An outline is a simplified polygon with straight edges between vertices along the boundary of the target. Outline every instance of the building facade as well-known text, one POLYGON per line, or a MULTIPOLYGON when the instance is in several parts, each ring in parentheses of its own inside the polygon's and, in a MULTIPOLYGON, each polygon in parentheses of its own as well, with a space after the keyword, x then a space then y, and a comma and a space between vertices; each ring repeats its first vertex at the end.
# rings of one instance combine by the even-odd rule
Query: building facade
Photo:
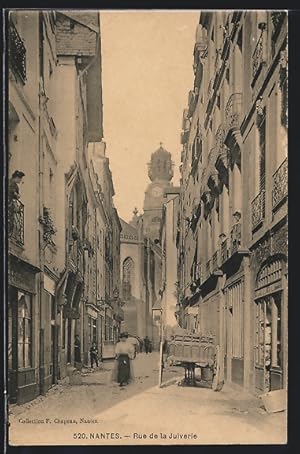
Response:
POLYGON ((39 350, 40 310, 39 276, 41 269, 39 219, 40 214, 39 175, 39 128, 40 72, 39 58, 40 22, 41 16, 16 12, 10 12, 8 20, 9 46, 8 91, 8 176, 10 185, 12 176, 16 170, 24 173, 23 184, 17 185, 18 196, 8 194, 8 291, 7 295, 8 335, 8 390, 11 401, 21 403, 39 395, 39 375, 40 371, 39 350), (34 325, 35 329, 30 328, 34 325))
POLYGON ((179 309, 178 318, 182 326, 194 331, 211 332, 220 346, 223 358, 225 379, 257 392, 285 388, 287 384, 287 150, 287 18, 286 12, 229 12, 201 12, 194 51, 194 88, 189 95, 189 105, 183 116, 181 179, 181 192, 178 246, 179 309))
POLYGON ((160 295, 161 297, 162 321, 161 321, 165 331, 164 334, 167 338, 172 329, 177 326, 176 314, 178 281, 177 278, 177 240, 179 205, 179 200, 180 187, 170 187, 164 191, 165 200, 163 208, 163 216, 161 226, 161 231, 160 240, 162 255, 162 283, 160 295))
POLYGON ((111 170, 109 164, 109 159, 106 155, 106 146, 105 142, 90 142, 89 147, 89 155, 97 174, 99 183, 101 186, 101 198, 104 212, 102 236, 101 241, 104 253, 104 268, 103 272, 104 280, 104 298, 99 300, 98 306, 103 309, 103 321, 104 323, 102 339, 102 350, 103 358, 109 358, 114 357, 114 346, 117 341, 120 330, 120 326, 123 319, 123 309, 121 308, 120 289, 120 235, 122 228, 118 214, 113 202, 113 198, 115 194, 111 170))
POLYGON ((122 230, 121 235, 121 263, 120 276, 122 284, 122 298, 124 314, 124 322, 123 329, 133 335, 143 338, 146 334, 146 307, 145 294, 146 285, 144 273, 144 241, 141 217, 137 215, 137 209, 131 222, 127 223, 121 219, 122 230))
POLYGON ((102 355, 112 356, 113 346, 117 339, 123 314, 120 305, 120 222, 113 201, 114 190, 107 156, 90 150, 103 150, 101 66, 100 20, 98 12, 36 11, 11 11, 7 22, 9 38, 8 55, 9 60, 8 121, 8 173, 9 185, 7 209, 8 215, 8 337, 9 396, 11 402, 23 403, 45 392, 55 383, 66 376, 68 365, 89 365, 89 348, 95 340, 102 355), (80 348, 75 356, 74 336, 79 335, 80 348), (16 171, 23 176, 16 179, 16 171))

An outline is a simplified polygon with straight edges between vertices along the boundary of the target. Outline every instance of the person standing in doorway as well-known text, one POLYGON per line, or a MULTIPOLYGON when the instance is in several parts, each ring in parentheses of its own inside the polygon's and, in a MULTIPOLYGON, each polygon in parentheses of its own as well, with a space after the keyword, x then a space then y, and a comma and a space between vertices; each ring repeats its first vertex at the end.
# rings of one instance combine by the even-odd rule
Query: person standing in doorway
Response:
POLYGON ((91 366, 92 370, 95 362, 97 369, 98 367, 98 350, 96 342, 94 341, 90 349, 90 354, 91 366))
POLYGON ((150 351, 150 343, 151 343, 149 338, 148 337, 147 335, 144 339, 144 346, 146 354, 148 354, 150 351))

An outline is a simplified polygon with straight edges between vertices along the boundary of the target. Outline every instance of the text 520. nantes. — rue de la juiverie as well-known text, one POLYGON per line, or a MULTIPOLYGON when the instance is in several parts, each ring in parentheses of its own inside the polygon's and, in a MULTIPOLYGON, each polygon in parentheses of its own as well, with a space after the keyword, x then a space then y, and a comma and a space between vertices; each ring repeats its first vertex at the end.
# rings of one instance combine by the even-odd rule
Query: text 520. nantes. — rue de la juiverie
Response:
POLYGON ((154 433, 156 432, 148 433, 139 433, 135 432, 131 434, 122 434, 115 432, 73 432, 73 439, 80 440, 92 439, 113 440, 127 439, 140 440, 168 440, 196 440, 198 437, 198 435, 194 433, 166 433, 162 432, 154 433))

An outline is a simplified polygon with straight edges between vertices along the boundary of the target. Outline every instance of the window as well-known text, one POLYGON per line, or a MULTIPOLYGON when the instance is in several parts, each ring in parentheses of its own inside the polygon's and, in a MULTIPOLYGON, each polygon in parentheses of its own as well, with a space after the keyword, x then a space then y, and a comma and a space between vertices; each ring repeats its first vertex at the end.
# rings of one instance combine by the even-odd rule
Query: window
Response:
POLYGON ((230 76, 230 72, 228 67, 226 70, 225 76, 226 78, 226 80, 229 84, 230 76))
POLYGON ((129 257, 128 257, 124 260, 123 265, 123 296, 124 300, 126 300, 130 299, 131 295, 133 279, 134 265, 134 264, 133 260, 129 257))
POLYGON ((241 28, 239 32, 237 40, 237 44, 239 48, 240 52, 242 52, 243 40, 243 28, 241 28))
POLYGON ((88 345, 91 345, 93 341, 97 343, 97 319, 94 318, 90 316, 88 316, 88 345))
POLYGON ((105 339, 106 341, 110 341, 113 340, 113 320, 111 317, 107 316, 106 315, 105 322, 105 339))
POLYGON ((260 191, 265 190, 266 176, 266 169, 265 154, 266 148, 265 139, 266 131, 265 112, 265 108, 263 114, 261 118, 259 118, 258 128, 259 142, 259 187, 260 191))
POLYGON ((32 366, 32 303, 31 299, 29 295, 22 292, 18 291, 18 364, 19 368, 26 368, 32 366))

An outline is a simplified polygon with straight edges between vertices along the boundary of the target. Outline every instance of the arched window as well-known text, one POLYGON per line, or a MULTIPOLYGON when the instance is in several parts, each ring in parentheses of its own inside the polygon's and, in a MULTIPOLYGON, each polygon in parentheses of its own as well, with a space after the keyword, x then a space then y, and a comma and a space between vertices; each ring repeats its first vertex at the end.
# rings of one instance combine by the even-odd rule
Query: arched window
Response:
POLYGON ((134 269, 134 263, 131 257, 128 257, 124 260, 123 265, 123 296, 124 300, 126 300, 130 299, 132 290, 133 277, 134 269))

